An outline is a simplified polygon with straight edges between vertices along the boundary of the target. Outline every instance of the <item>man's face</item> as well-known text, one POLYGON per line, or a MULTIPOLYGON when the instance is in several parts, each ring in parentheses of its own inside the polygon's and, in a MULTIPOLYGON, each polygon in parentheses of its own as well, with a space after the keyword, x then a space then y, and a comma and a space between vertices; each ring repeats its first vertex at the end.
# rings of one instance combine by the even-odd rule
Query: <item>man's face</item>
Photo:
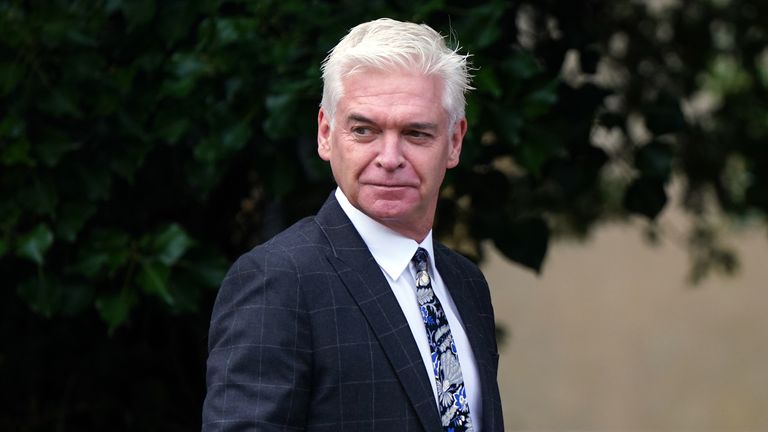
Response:
POLYGON ((321 158, 330 162, 335 180, 353 206, 384 225, 414 240, 421 241, 432 226, 439 190, 446 170, 458 164, 462 141, 467 126, 464 118, 452 126, 442 105, 442 82, 440 78, 414 74, 373 71, 364 71, 345 78, 342 82, 344 93, 337 103, 332 126, 322 107, 318 116, 318 152, 321 158))

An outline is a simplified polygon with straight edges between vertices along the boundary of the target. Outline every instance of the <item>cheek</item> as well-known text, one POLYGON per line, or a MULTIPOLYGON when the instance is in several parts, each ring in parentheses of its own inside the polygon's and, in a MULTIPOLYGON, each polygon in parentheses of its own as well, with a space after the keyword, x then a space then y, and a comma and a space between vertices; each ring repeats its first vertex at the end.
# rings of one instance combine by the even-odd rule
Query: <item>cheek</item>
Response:
POLYGON ((419 158, 414 157, 411 164, 414 170, 423 182, 428 183, 435 182, 439 184, 441 182, 447 167, 447 162, 444 154, 428 153, 430 154, 419 155, 419 158))
POLYGON ((338 175, 348 179, 356 179, 364 172, 374 166, 375 154, 363 148, 357 147, 353 145, 345 145, 345 146, 337 148, 337 152, 331 162, 332 170, 338 175))

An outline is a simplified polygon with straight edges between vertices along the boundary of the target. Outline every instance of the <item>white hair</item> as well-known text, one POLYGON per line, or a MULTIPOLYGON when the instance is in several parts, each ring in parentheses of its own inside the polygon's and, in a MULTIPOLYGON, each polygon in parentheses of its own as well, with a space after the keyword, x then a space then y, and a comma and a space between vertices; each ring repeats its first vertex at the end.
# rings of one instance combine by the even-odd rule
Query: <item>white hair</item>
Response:
POLYGON ((324 87, 321 106, 332 121, 337 104, 344 92, 342 81, 347 76, 365 70, 388 71, 397 71, 404 70, 442 78, 443 83, 442 104, 448 116, 451 126, 465 115, 465 93, 471 89, 468 59, 469 55, 458 54, 458 45, 454 50, 447 47, 443 36, 427 25, 396 21, 388 18, 382 18, 355 26, 329 53, 322 65, 324 87))

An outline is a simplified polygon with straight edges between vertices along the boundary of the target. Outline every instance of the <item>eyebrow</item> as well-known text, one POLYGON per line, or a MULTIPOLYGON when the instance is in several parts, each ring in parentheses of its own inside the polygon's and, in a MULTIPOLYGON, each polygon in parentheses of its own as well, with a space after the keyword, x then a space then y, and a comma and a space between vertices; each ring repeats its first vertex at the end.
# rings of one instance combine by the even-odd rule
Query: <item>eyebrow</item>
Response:
POLYGON ((351 113, 347 118, 347 123, 353 122, 357 122, 373 124, 375 123, 374 121, 362 115, 354 113, 351 113))
MULTIPOLYGON (((405 125, 405 129, 412 129, 433 131, 438 129, 437 124, 429 122, 410 122, 405 125)), ((369 124, 376 124, 376 122, 368 118, 363 115, 355 113, 351 113, 347 118, 347 123, 353 122, 357 122, 369 124)))

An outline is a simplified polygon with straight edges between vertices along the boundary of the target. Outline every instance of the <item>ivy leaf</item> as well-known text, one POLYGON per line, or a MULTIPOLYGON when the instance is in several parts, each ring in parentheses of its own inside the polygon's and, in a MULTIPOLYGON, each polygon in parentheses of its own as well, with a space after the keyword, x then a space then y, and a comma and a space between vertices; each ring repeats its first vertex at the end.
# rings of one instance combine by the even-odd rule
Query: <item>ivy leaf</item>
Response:
POLYGON ((74 93, 74 89, 62 88, 52 90, 52 91, 40 99, 40 108, 45 112, 54 116, 61 117, 81 118, 83 114, 78 105, 78 96, 74 93))
POLYGON ((251 135, 251 129, 247 121, 243 121, 229 127, 221 134, 221 144, 224 150, 231 154, 245 146, 251 135))
POLYGON ((30 157, 31 146, 26 136, 26 123, 21 117, 11 114, 5 116, 0 122, 0 154, 0 164, 7 166, 19 165, 34 166, 36 162, 30 157))
POLYGON ((525 218, 510 223, 503 227, 493 239, 495 246, 508 258, 540 273, 542 264, 546 255, 550 234, 550 229, 544 220, 540 218, 525 218))
POLYGON ((54 239, 54 235, 46 224, 39 224, 31 231, 20 237, 17 243, 16 252, 17 256, 28 259, 39 265, 44 264, 44 255, 53 243, 54 239))
POLYGON ((535 58, 535 57, 528 52, 523 50, 517 50, 510 57, 501 62, 501 70, 520 80, 527 80, 542 72, 543 68, 535 58))
POLYGON ((468 15, 464 28, 462 28, 460 34, 465 35, 466 38, 472 37, 472 48, 476 50, 487 47, 497 41, 503 33, 504 26, 498 23, 500 18, 508 6, 498 2, 487 3, 473 8, 472 13, 468 15))
POLYGON ((15 227, 19 222, 22 216, 23 212, 12 198, 4 201, 0 199, 0 231, 8 232, 9 231, 13 231, 15 227))
POLYGON ((79 149, 81 147, 81 143, 72 140, 60 132, 56 131, 47 131, 46 135, 35 142, 35 151, 38 157, 46 166, 50 167, 54 166, 58 163, 62 156, 69 152, 79 149))
POLYGON ((278 94, 268 95, 265 100, 265 105, 269 113, 263 123, 263 128, 265 132, 270 139, 276 140, 290 136, 295 126, 296 99, 293 93, 288 92, 278 94))
POLYGON ((132 28, 149 22, 155 15, 155 0, 110 0, 107 5, 107 11, 121 10, 129 24, 132 28))
POLYGON ((494 122, 501 136, 508 146, 517 146, 521 141, 521 133, 526 123, 518 111, 499 109, 494 106, 491 110, 494 122))
POLYGON ((17 140, 11 141, 0 148, 0 164, 7 166, 21 165, 34 166, 35 162, 30 156, 31 147, 29 143, 26 139, 21 139, 17 140))
POLYGON ((107 265, 110 259, 110 255, 103 252, 94 252, 81 252, 80 256, 75 264, 67 269, 69 273, 81 275, 91 279, 93 279, 97 277, 107 265))
POLYGON ((146 293, 158 296, 169 306, 173 306, 174 299, 169 290, 169 280, 170 270, 167 266, 155 261, 148 260, 142 263, 141 270, 136 278, 137 282, 146 293))
POLYGON ((222 128, 222 132, 200 142, 194 149, 194 155, 196 159, 202 162, 213 162, 222 160, 233 154, 245 146, 251 135, 251 129, 247 122, 239 122, 222 128))
POLYGON ((527 135, 522 138, 518 158, 519 163, 531 173, 537 176, 546 162, 561 154, 563 145, 562 140, 551 130, 541 127, 529 127, 527 130, 527 135))
POLYGON ((150 256, 166 266, 173 266, 179 259, 189 248, 194 243, 184 229, 179 225, 174 223, 169 225, 157 234, 146 236, 143 240, 143 244, 149 244, 150 252, 150 256))
POLYGON ((283 197, 290 191, 295 188, 296 180, 299 176, 297 169, 295 164, 285 162, 279 159, 271 166, 271 173, 268 180, 268 183, 274 192, 275 196, 279 197, 283 197))
POLYGON ((529 94, 522 102, 522 111, 527 119, 532 120, 537 118, 551 111, 552 108, 558 99, 558 88, 560 84, 560 79, 554 79, 545 85, 529 94))
POLYGON ((609 129, 615 128, 624 129, 626 124, 626 119, 625 115, 617 113, 609 112, 602 112, 597 118, 597 123, 609 129))
POLYGON ((136 305, 136 295, 134 291, 127 289, 123 289, 119 293, 113 294, 105 294, 100 296, 95 302, 95 306, 101 318, 108 326, 109 333, 113 334, 114 330, 125 323, 129 316, 131 309, 136 305))
POLYGON ((20 62, 13 62, 5 61, 0 63, 0 96, 5 96, 9 94, 14 90, 18 88, 17 84, 24 78, 25 74, 24 65, 20 62))
POLYGON ((663 181, 668 181, 671 175, 673 163, 673 155, 671 147, 662 143, 657 142, 653 142, 639 149, 635 157, 635 166, 642 172, 642 176, 659 179, 663 181))
POLYGON ((197 81, 201 78, 214 72, 214 67, 207 59, 197 53, 177 52, 172 57, 168 68, 169 76, 166 81, 162 84, 160 91, 161 95, 166 95, 178 98, 183 98, 189 96, 195 88, 197 81))
POLYGON ((597 48, 593 47, 588 47, 580 50, 580 61, 581 71, 586 74, 595 74, 597 71, 599 61, 601 57, 600 52, 597 48))
POLYGON ((132 257, 134 247, 128 234, 117 230, 95 230, 89 238, 79 243, 79 251, 77 261, 67 269, 70 273, 82 275, 90 279, 97 279, 101 277, 111 277, 116 272, 127 265, 132 257))
POLYGON ((16 115, 6 115, 0 122, 0 137, 15 139, 22 137, 26 131, 26 124, 24 120, 20 117, 16 115))
POLYGON ((154 129, 157 136, 171 144, 176 144, 182 136, 186 133, 190 126, 190 120, 185 116, 169 110, 166 110, 159 113, 155 121, 154 129))
POLYGON ((110 195, 110 191, 112 187, 112 176, 107 166, 101 165, 96 165, 86 166, 82 165, 75 168, 74 173, 80 180, 84 188, 83 195, 91 201, 104 200, 108 199, 110 195))
POLYGON ((35 312, 49 319, 57 311, 59 300, 61 296, 58 285, 53 281, 47 281, 43 275, 25 280, 18 285, 17 292, 20 297, 25 300, 31 309, 35 312))
POLYGON ((55 275, 49 272, 25 280, 18 286, 17 291, 20 297, 25 300, 32 310, 41 315, 48 318, 58 315, 74 316, 88 309, 93 303, 93 289, 90 285, 74 284, 67 284, 57 279, 55 275))
POLYGON ((149 147, 146 142, 136 142, 131 145, 113 152, 112 156, 113 158, 110 164, 112 171, 124 179, 129 183, 133 183, 135 173, 143 163, 149 147))
POLYGON ((504 94, 498 78, 492 69, 482 69, 477 74, 473 81, 478 91, 490 93, 494 98, 498 99, 504 94))
POLYGON ((229 262, 222 256, 216 255, 188 262, 185 260, 178 264, 197 281, 207 288, 213 288, 218 287, 224 278, 229 267, 229 262))
POLYGON ((89 203, 77 203, 67 202, 62 205, 56 225, 56 234, 62 239, 68 242, 73 242, 87 221, 96 211, 96 206, 89 203))
POLYGON ((646 216, 653 221, 663 209, 667 201, 667 197, 663 180, 657 178, 643 177, 639 177, 631 184, 626 193, 624 199, 624 206, 628 211, 646 216))
POLYGON ((49 179, 33 180, 28 186, 20 190, 18 194, 18 198, 24 209, 34 214, 41 215, 53 215, 59 200, 57 185, 49 179))
POLYGON ((646 126, 656 135, 660 135, 680 132, 684 130, 686 126, 685 118, 679 103, 677 100, 670 97, 662 97, 658 103, 645 109, 643 113, 645 118, 646 126))
POLYGON ((62 294, 61 302, 59 306, 61 314, 68 316, 75 316, 93 307, 93 303, 94 289, 92 285, 86 284, 70 284, 66 285, 63 285, 61 290, 62 294))

